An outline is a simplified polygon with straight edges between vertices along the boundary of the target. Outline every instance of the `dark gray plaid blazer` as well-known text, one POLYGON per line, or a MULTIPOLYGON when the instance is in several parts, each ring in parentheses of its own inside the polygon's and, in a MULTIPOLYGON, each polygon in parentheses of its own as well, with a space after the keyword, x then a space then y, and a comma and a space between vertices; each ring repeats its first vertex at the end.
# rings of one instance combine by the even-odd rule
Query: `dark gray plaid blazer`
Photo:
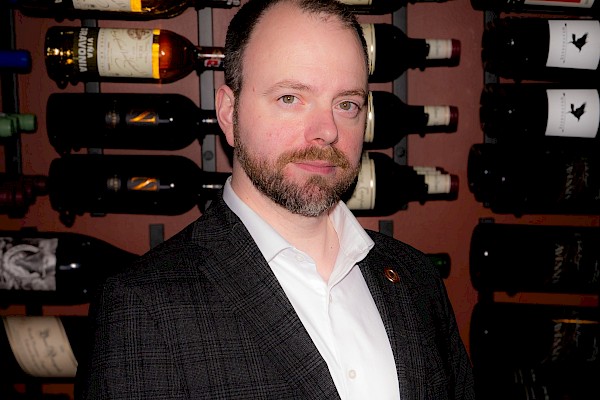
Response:
MULTIPOLYGON (((195 399, 340 399, 327 367, 268 265, 243 224, 220 197, 204 215, 181 232, 143 256, 127 271, 109 279, 89 308, 92 328, 89 357, 82 357, 78 370, 77 399, 136 399, 140 400, 195 399)), ((418 400, 473 399, 473 381, 470 363, 459 333, 443 282, 422 254, 405 244, 375 232, 369 232, 376 244, 360 267, 380 313, 389 337, 396 362, 402 400, 418 400), (393 283, 384 277, 384 268, 391 268, 399 274, 399 282, 393 283)))

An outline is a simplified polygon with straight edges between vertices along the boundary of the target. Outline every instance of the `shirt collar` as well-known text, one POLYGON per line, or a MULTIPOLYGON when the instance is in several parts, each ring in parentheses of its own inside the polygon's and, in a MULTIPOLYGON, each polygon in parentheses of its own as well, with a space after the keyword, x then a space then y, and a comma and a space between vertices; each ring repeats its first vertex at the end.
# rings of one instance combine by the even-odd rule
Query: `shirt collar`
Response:
MULTIPOLYGON (((248 230, 267 262, 271 262, 280 252, 293 246, 236 195, 231 186, 231 177, 229 177, 224 185, 223 198, 225 202, 229 207, 241 220, 248 230)), ((341 201, 330 211, 330 218, 338 236, 340 247, 346 258, 351 259, 356 263, 364 259, 374 244, 372 240, 345 204, 341 201)))

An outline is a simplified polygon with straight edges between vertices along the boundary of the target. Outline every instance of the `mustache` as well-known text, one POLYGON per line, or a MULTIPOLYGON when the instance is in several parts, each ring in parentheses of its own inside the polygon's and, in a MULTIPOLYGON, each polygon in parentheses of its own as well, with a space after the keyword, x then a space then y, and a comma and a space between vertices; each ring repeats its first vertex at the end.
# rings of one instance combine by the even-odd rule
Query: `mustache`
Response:
POLYGON ((337 167, 344 168, 350 168, 351 165, 347 157, 338 149, 332 147, 320 148, 315 146, 307 148, 284 153, 279 157, 278 164, 281 166, 294 162, 311 161, 319 160, 320 161, 326 161, 337 167))

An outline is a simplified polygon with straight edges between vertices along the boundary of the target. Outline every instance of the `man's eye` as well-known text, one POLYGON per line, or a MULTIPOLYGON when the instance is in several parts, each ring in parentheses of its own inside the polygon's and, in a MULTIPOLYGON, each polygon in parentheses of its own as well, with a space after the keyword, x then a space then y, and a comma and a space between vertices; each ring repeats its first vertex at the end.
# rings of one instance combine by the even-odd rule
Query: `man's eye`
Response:
POLYGON ((356 104, 350 101, 344 101, 340 103, 339 104, 340 109, 344 110, 345 111, 350 111, 356 108, 357 106, 356 104))
POLYGON ((280 98, 281 99, 283 103, 288 104, 293 104, 296 98, 292 95, 285 95, 280 98))

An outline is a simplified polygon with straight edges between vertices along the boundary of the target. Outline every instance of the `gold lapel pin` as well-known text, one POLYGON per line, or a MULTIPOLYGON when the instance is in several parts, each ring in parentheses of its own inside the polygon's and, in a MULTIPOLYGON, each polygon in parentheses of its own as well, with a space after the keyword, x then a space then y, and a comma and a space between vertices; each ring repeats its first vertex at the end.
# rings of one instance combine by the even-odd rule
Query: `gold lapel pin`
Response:
POLYGON ((385 268, 384 269, 384 274, 387 279, 391 282, 394 283, 398 283, 400 279, 398 273, 392 269, 388 267, 387 267, 385 268))

